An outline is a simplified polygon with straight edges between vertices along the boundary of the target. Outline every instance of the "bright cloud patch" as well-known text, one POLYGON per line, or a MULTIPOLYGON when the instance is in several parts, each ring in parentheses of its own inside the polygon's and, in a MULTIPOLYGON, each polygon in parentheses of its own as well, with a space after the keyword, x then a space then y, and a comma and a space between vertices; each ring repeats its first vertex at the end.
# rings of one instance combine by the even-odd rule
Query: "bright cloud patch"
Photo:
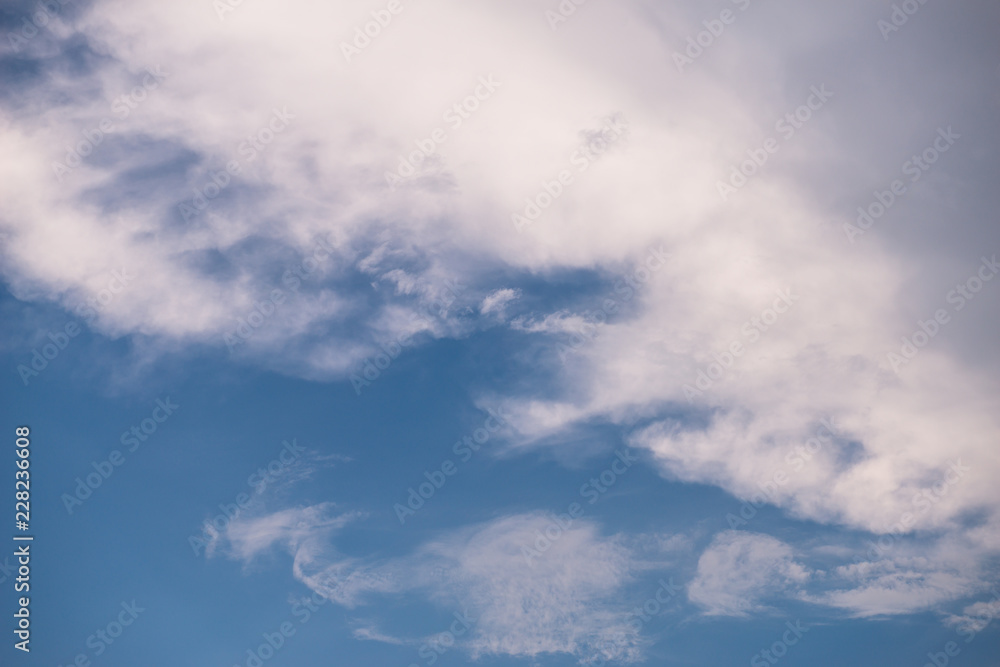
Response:
MULTIPOLYGON (((566 653, 590 660, 596 656, 623 661, 637 660, 641 641, 631 614, 619 600, 624 587, 632 580, 632 551, 615 539, 602 538, 593 524, 585 521, 565 530, 544 554, 529 561, 522 551, 534 544, 539 534, 552 524, 552 518, 541 514, 515 515, 470 528, 428 543, 408 558, 363 562, 336 555, 331 538, 334 530, 345 523, 346 517, 329 517, 327 506, 284 511, 252 519, 234 521, 223 535, 233 557, 248 559, 272 545, 282 545, 293 557, 296 576, 313 590, 349 608, 372 603, 376 595, 418 592, 439 606, 459 610, 476 620, 472 634, 462 645, 473 657, 488 655, 534 657, 549 653, 566 653)), ((371 628, 361 628, 360 638, 377 639, 371 628)))
POLYGON ((765 535, 730 531, 719 535, 699 558, 696 576, 687 589, 691 601, 703 607, 708 615, 746 616, 765 609, 763 601, 785 596, 796 587, 801 588, 809 579, 810 573, 794 559, 794 553, 787 544, 765 535))

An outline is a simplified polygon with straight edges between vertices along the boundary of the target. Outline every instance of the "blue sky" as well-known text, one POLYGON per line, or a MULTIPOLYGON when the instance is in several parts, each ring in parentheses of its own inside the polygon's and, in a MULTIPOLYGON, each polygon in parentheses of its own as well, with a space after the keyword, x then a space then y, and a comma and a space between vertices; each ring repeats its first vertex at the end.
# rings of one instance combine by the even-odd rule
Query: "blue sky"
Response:
MULTIPOLYGON (((976 3, 598 2, 270 2, 6 2, 0 13, 0 335, 2 420, 13 446, 16 426, 31 427, 31 654, 13 648, 13 545, 0 552, 5 665, 603 665, 995 665, 1000 645, 999 350, 996 111, 1000 105, 999 11, 976 3)), ((14 487, 14 449, 1 467, 14 487)), ((13 515, 13 487, 0 506, 13 515)))

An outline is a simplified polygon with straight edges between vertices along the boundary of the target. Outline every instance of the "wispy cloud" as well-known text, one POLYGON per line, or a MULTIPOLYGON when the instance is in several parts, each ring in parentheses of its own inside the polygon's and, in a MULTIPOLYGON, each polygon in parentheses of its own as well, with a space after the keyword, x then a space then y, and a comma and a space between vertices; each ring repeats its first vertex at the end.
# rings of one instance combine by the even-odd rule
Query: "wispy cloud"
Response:
MULTIPOLYGON (((593 523, 582 521, 567 529, 545 556, 529 567, 521 550, 552 524, 550 517, 542 514, 515 515, 467 528, 425 543, 410 556, 380 561, 348 558, 336 553, 333 535, 354 516, 332 514, 329 504, 278 512, 254 519, 234 521, 224 536, 230 556, 248 561, 269 548, 279 546, 292 555, 295 576, 314 591, 350 608, 373 603, 379 596, 417 592, 429 603, 449 609, 460 609, 476 619, 473 631, 462 646, 471 656, 500 655, 535 657, 549 653, 564 653, 584 657, 613 649, 615 659, 627 661, 639 658, 642 640, 629 622, 629 612, 619 600, 624 587, 631 582, 633 554, 620 539, 602 537, 593 523)), ((360 639, 403 643, 366 625, 354 631, 360 639)))
POLYGON ((496 290, 485 297, 480 304, 480 312, 484 315, 488 315, 492 314, 501 319, 504 319, 504 310, 506 305, 516 300, 520 295, 520 290, 506 288, 496 290))
POLYGON ((802 588, 810 578, 810 572, 794 558, 794 552, 790 546, 774 538, 760 534, 729 531, 717 536, 699 558, 696 575, 688 587, 688 596, 691 601, 704 608, 706 615, 746 616, 767 609, 765 602, 787 596, 795 590, 802 588))

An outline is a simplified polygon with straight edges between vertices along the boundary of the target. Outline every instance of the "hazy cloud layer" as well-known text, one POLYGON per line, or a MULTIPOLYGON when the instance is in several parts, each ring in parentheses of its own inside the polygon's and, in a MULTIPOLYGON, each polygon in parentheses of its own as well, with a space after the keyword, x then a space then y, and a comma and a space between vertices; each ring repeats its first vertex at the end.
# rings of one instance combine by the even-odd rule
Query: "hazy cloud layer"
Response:
MULTIPOLYGON (((931 545, 923 558, 896 556, 840 569, 832 591, 801 589, 817 573, 797 559, 795 547, 765 536, 720 535, 701 556, 689 595, 708 614, 738 615, 767 609, 769 595, 798 596, 863 616, 923 610, 981 588, 1000 546, 997 350, 1000 235, 996 222, 1000 44, 994 39, 1000 8, 975 2, 929 3, 896 32, 879 28, 892 8, 856 0, 792 6, 733 1, 736 21, 689 63, 676 56, 718 11, 698 3, 590 2, 553 28, 538 2, 469 3, 447 0, 409 4, 357 53, 343 47, 377 8, 339 2, 244 3, 220 15, 211 2, 110 1, 75 4, 31 39, 4 43, 0 62, 12 81, 0 100, 0 258, 5 281, 18 299, 62 305, 101 333, 162 356, 197 347, 301 377, 343 380, 385 344, 467 337, 497 326, 513 341, 539 340, 548 351, 546 390, 502 395, 522 447, 557 441, 573 429, 610 424, 650 456, 667 479, 715 485, 744 500, 759 494, 794 517, 882 535, 911 534, 931 545), (546 281, 574 271, 602 284, 591 299, 556 303, 538 297, 546 281), (128 276, 124 288, 103 302, 115 273, 128 276)), ((559 547, 582 562, 565 580, 513 564, 521 556, 499 548, 532 531, 538 517, 524 514, 461 534, 449 595, 483 611, 470 651, 528 656, 556 651, 580 654, 620 617, 600 606, 627 578, 627 556, 591 524, 569 532, 559 547), (540 590, 545 602, 537 611, 524 607, 540 590)), ((294 552, 296 572, 305 583, 353 606, 367 593, 401 591, 410 565, 330 559, 323 540, 346 520, 322 505, 240 522, 226 536, 231 554, 246 559, 279 543, 294 552)), ((441 549, 429 543, 419 558, 442 561, 441 549)))

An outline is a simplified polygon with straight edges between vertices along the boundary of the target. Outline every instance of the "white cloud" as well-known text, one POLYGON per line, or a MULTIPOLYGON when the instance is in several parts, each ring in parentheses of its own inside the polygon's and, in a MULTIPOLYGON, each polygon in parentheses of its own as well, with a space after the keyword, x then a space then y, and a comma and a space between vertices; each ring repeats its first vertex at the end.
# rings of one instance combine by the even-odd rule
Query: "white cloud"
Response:
POLYGON ((810 579, 810 572, 795 560, 794 553, 789 545, 766 535, 733 531, 728 531, 718 535, 699 558, 696 575, 688 587, 688 598, 704 609, 706 615, 745 616, 766 610, 765 601, 784 597, 801 588, 810 579))
POLYGON ((320 505, 292 508, 272 513, 254 516, 240 515, 229 521, 222 532, 213 529, 214 537, 206 551, 210 557, 224 544, 227 556, 249 562, 259 555, 277 546, 295 552, 301 549, 311 549, 317 540, 326 537, 361 515, 356 513, 336 514, 332 503, 325 503, 320 505))
POLYGON ((928 558, 902 558, 873 562, 865 562, 836 569, 836 574, 852 587, 828 592, 817 597, 815 601, 851 611, 854 616, 861 617, 906 614, 937 608, 942 604, 962 597, 976 590, 980 586, 973 577, 957 568, 945 568, 928 558))
POLYGON ((404 645, 408 643, 407 641, 391 636, 385 634, 373 627, 367 627, 363 626, 352 630, 352 636, 356 639, 364 641, 373 641, 395 645, 404 645))
POLYGON ((485 315, 487 314, 496 313, 497 317, 503 319, 504 308, 509 303, 517 299, 520 295, 520 290, 506 288, 499 289, 491 293, 484 299, 480 305, 480 312, 485 315))
MULTIPOLYGON (((529 563, 521 549, 535 545, 538 534, 552 525, 552 518, 543 514, 514 515, 462 530, 422 545, 412 556, 378 561, 348 558, 336 553, 332 538, 334 531, 351 518, 331 516, 328 505, 279 512, 254 519, 233 521, 224 535, 231 556, 248 560, 270 547, 281 544, 293 557, 293 574, 311 589, 349 608, 374 602, 378 596, 417 591, 436 606, 463 612, 475 620, 473 630, 462 646, 473 658, 486 655, 535 657, 548 653, 565 653, 587 660, 599 654, 625 662, 638 659, 642 642, 621 599, 623 589, 631 580, 632 552, 617 539, 601 537, 595 525, 580 519, 562 532, 549 549, 529 563)), ((359 639, 402 642, 366 625, 354 631, 359 639)), ((675 548, 677 544, 668 542, 661 546, 675 548)))
MULTIPOLYGON (((850 91, 831 85, 836 97, 744 188, 723 204, 713 187, 817 81, 786 83, 788 53, 809 49, 811 63, 855 29, 855 18, 820 7, 774 41, 734 29, 707 57, 680 78, 669 55, 696 25, 683 4, 590 3, 554 34, 533 2, 413 4, 352 63, 334 46, 368 16, 352 2, 244 3, 221 22, 205 0, 111 0, 90 4, 72 26, 99 54, 88 77, 69 77, 54 68, 48 86, 58 100, 31 89, 0 113, 2 270, 16 297, 72 306, 99 295, 111 272, 126 267, 137 276, 91 323, 104 335, 149 338, 148 346, 216 345, 276 287, 289 298, 242 349, 246 359, 306 377, 341 378, 381 342, 418 331, 432 337, 468 335, 459 304, 495 314, 509 291, 493 283, 498 272, 543 277, 562 269, 614 272, 655 241, 673 255, 634 295, 635 313, 608 321, 596 338, 565 359, 562 396, 508 397, 514 422, 528 441, 601 420, 621 426, 633 444, 649 450, 667 477, 719 486, 742 499, 780 470, 789 478, 769 500, 797 517, 884 533, 960 458, 973 471, 919 515, 913 530, 957 529, 966 550, 983 559, 1000 551, 998 386, 988 365, 963 361, 985 357, 996 341, 956 352, 939 337, 896 375, 884 356, 940 305, 951 283, 975 269, 977 247, 968 268, 941 254, 928 261, 878 241, 879 227, 851 246, 840 229, 845 213, 883 183, 865 144, 885 126, 858 126, 850 91), (429 171, 391 192, 383 178, 487 74, 502 82, 496 93, 440 146, 429 171), (239 152, 240 143, 266 123, 275 107, 290 110, 293 120, 196 219, 182 220, 177 208, 239 152), (570 162, 582 139, 615 113, 628 120, 628 134, 581 172, 570 162), (565 168, 575 179, 530 228, 518 234, 509 219, 565 168), (116 123, 89 160, 58 181, 51 168, 108 116, 116 123), (837 438, 799 470, 789 470, 788 453, 812 437, 819 420, 832 417, 841 426, 837 438), (126 119, 113 116, 111 103, 159 64, 168 75, 126 119), (684 390, 736 341, 747 349, 724 376, 690 402, 684 390), (282 277, 311 255, 316 238, 330 238, 331 256, 293 293, 282 277), (789 287, 799 299, 753 342, 742 330, 789 287), (458 280, 472 285, 458 303, 442 307, 444 286, 458 280), (961 518, 984 514, 982 525, 964 530, 961 518), (947 281, 926 267, 947 265, 947 281), (932 295, 914 306, 915 291, 932 295)), ((234 533, 233 549, 242 554, 303 538, 282 519, 234 533)), ((869 584, 873 595, 923 584, 930 599, 960 583, 927 562, 923 580, 892 572, 869 584)), ((583 317, 561 306, 514 322, 512 328, 559 337, 585 326, 583 317)), ((400 584, 391 572, 345 565, 353 578, 342 599, 354 603, 367 586, 387 591, 400 584)), ((935 127, 901 98, 880 109, 905 138, 935 127)), ((943 160, 933 176, 955 201, 973 185, 943 160)), ((322 558, 302 544, 296 566, 318 588, 328 585, 314 569, 322 558)), ((969 206, 948 213, 956 230, 986 217, 969 206)), ((911 146, 881 145, 878 162, 896 166, 911 146)), ((731 609, 705 576, 701 593, 711 609, 731 609)), ((855 591, 838 602, 861 609, 864 593, 855 591)), ((916 211, 907 225, 930 224, 932 212, 916 211)), ((570 646, 579 638, 563 632, 551 645, 570 646)), ((970 99, 956 93, 946 97, 959 108, 970 99)))
POLYGON ((960 632, 966 634, 976 634, 984 629, 1000 616, 1000 595, 994 588, 992 600, 982 601, 965 606, 960 615, 948 615, 945 619, 945 624, 956 628, 960 632))
MULTIPOLYGON (((830 558, 830 549, 823 546, 811 547, 808 553, 798 553, 791 545, 766 535, 741 531, 727 531, 719 534, 699 557, 696 574, 688 588, 689 599, 704 609, 705 615, 744 616, 770 611, 770 606, 789 599, 846 611, 855 617, 864 618, 910 614, 937 608, 983 589, 981 573, 967 550, 942 548, 933 544, 902 543, 889 545, 880 560, 862 560, 856 556, 854 562, 825 571, 809 563, 818 556, 830 558)), ((849 555, 837 549, 837 561, 849 555)))
POLYGON ((563 532, 547 551, 527 564, 521 548, 534 545, 538 534, 553 524, 550 517, 538 514, 513 516, 495 521, 466 535, 457 536, 427 545, 425 552, 452 563, 448 587, 438 592, 469 608, 478 616, 477 630, 469 647, 474 658, 480 655, 503 654, 521 657, 535 657, 545 653, 568 653, 583 657, 595 654, 604 643, 617 641, 619 659, 636 658, 639 639, 627 625, 628 617, 618 602, 622 588, 630 579, 630 552, 615 541, 599 537, 596 526, 588 522, 579 523, 563 532))

